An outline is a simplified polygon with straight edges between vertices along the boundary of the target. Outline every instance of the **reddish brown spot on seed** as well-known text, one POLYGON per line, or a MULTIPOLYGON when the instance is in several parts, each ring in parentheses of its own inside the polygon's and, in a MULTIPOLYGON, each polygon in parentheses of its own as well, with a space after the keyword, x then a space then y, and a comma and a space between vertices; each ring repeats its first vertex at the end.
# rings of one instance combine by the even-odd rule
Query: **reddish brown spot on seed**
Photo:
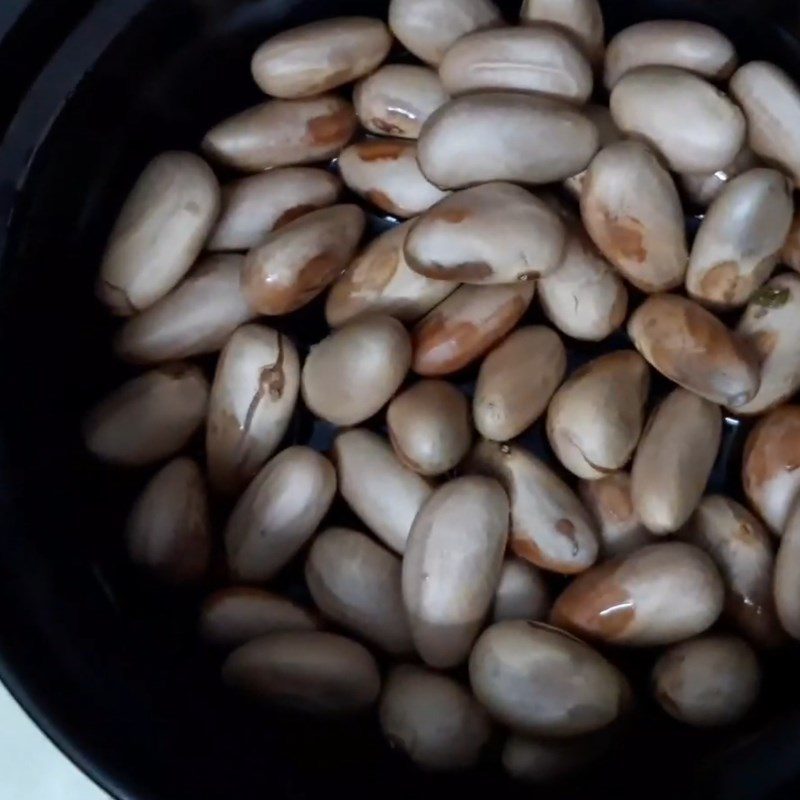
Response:
POLYGON ((643 263, 647 257, 647 251, 644 245, 644 230, 640 221, 630 217, 617 217, 604 209, 602 213, 603 221, 605 245, 612 260, 633 261, 639 263, 643 263))
POLYGON ((741 272, 737 262, 728 260, 717 264, 710 268, 702 277, 700 283, 700 297, 710 302, 725 305, 745 300, 747 298, 741 296, 740 283, 741 272))
POLYGON ((347 106, 328 114, 312 118, 307 123, 307 134, 313 144, 322 147, 344 146, 354 134, 357 126, 357 119, 353 110, 347 106))
POLYGON ((388 160, 393 161, 397 160, 405 155, 411 145, 401 142, 366 141, 356 145, 356 151, 359 158, 364 162, 371 162, 388 160))
POLYGON ((302 204, 286 210, 276 221, 274 225, 274 230, 277 230, 313 211, 318 210, 320 206, 309 204, 302 204))

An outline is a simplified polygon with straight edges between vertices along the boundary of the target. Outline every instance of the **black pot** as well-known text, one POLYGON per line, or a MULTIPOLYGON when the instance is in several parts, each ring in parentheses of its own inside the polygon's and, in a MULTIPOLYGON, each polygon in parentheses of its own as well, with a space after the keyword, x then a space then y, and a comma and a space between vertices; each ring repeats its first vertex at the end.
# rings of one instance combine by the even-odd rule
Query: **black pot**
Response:
MULTIPOLYGON (((0 152, 0 581, 0 676, 36 721, 71 758, 115 796, 140 800, 239 800, 336 796, 426 797, 448 793, 528 796, 492 767, 461 777, 433 777, 420 773, 383 745, 374 720, 343 725, 306 723, 241 704, 219 689, 215 662, 194 643, 193 628, 197 597, 163 593, 140 581, 126 565, 120 544, 123 516, 145 475, 104 470, 84 455, 79 427, 86 408, 127 374, 110 357, 112 322, 94 300, 93 283, 107 232, 129 187, 148 159, 163 149, 196 147, 207 127, 261 98, 249 75, 250 52, 271 32, 321 17, 357 13, 385 16, 387 0, 1 0, 0 9, 0 126, 7 128, 0 152)), ((769 664, 762 708, 743 727, 723 735, 686 732, 644 708, 625 743, 594 775, 553 792, 553 796, 673 796, 735 799, 797 797, 800 792, 800 655, 789 649, 769 664)), ((711 22, 731 36, 743 58, 770 58, 800 79, 800 44, 791 34, 795 2, 627 2, 605 2, 609 32, 644 18, 685 17, 711 22)), ((511 20, 520 2, 500 3, 511 20)))

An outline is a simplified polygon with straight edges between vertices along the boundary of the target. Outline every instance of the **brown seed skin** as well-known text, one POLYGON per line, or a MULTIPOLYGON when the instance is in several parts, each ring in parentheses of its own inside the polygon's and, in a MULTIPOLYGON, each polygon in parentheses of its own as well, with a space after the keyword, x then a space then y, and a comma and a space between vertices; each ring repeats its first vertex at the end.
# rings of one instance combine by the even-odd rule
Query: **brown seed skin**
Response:
POLYGON ((555 602, 551 618, 553 624, 582 637, 620 645, 639 646, 661 645, 679 641, 703 632, 714 623, 722 611, 724 599, 723 582, 711 559, 699 548, 680 542, 669 542, 645 547, 628 556, 596 566, 573 581, 555 602))
POLYGON ((440 376, 455 373, 481 356, 513 329, 531 303, 535 290, 535 284, 529 281, 514 285, 484 286, 462 286, 419 322, 413 330, 414 355, 412 369, 422 376, 440 376))
POLYGON ((649 363, 672 381, 713 402, 735 408, 749 402, 756 394, 760 384, 760 372, 756 357, 751 347, 725 327, 723 323, 697 303, 677 295, 660 294, 650 297, 629 319, 628 332, 636 347, 649 363))

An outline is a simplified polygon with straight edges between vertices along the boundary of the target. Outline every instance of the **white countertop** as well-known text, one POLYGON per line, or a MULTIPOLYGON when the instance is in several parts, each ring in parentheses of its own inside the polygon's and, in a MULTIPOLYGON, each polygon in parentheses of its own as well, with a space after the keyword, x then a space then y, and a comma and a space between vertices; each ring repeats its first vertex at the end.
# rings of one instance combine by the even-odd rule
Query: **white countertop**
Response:
POLYGON ((16 703, 0 683, 0 780, 2 800, 108 800, 108 796, 83 775, 42 733, 16 703))

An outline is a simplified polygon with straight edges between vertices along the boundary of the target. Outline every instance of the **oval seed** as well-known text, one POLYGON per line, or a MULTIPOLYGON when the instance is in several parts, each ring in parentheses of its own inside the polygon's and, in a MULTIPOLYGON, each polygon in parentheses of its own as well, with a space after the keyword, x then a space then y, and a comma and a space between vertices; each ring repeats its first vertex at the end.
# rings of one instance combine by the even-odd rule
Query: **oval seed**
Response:
POLYGON ((625 679, 619 671, 589 646, 563 632, 540 624, 521 621, 507 621, 491 625, 478 639, 469 660, 470 681, 476 696, 495 718, 515 731, 526 734, 553 737, 570 737, 600 730, 615 721, 623 711, 629 691, 625 679))
POLYGON ((698 304, 677 295, 659 294, 651 297, 633 313, 628 324, 628 332, 637 349, 653 367, 674 382, 713 402, 737 408, 746 404, 756 396, 760 383, 760 375, 755 353, 749 345, 725 327, 723 323, 698 304))
POLYGON ((251 250, 246 259, 242 279, 244 294, 250 305, 262 314, 277 315, 288 314, 308 304, 339 276, 352 259, 363 233, 365 225, 365 213, 355 204, 335 206, 310 213, 271 234, 262 245, 251 250))
POLYGON ((684 70, 667 66, 645 66, 625 74, 616 84, 611 92, 610 107, 615 122, 623 133, 645 139, 659 151, 672 170, 685 173, 714 171, 730 164, 744 145, 747 127, 743 113, 725 94, 703 79, 684 70), (679 116, 683 124, 673 124, 679 116))
POLYGON ((467 469, 471 472, 490 476, 500 481, 509 496, 511 508, 510 550, 518 556, 543 569, 564 574, 575 574, 587 569, 596 561, 598 546, 594 526, 586 510, 571 489, 541 461, 519 446, 484 441, 476 445, 467 463, 467 469))
POLYGON ((761 419, 747 437, 742 463, 742 482, 745 493, 751 506, 775 535, 782 536, 791 509, 800 490, 800 473, 797 469, 800 459, 800 405, 786 405, 775 409, 761 419))
POLYGON ((772 169, 759 168, 748 171, 730 181, 708 209, 693 244, 686 281, 687 291, 692 298, 715 308, 729 309, 744 305, 755 291, 766 281, 775 266, 791 225, 793 214, 792 185, 782 173, 772 169))
POLYGON ((276 450, 286 434, 296 406, 300 381, 300 370, 298 354, 294 344, 279 332, 262 325, 251 324, 242 327, 230 338, 219 359, 210 397, 206 438, 206 446, 209 476, 213 487, 226 494, 235 494, 245 487, 276 450))
POLYGON ((348 187, 380 209, 398 218, 404 219, 422 213, 446 197, 447 193, 441 190, 428 181, 422 173, 417 162, 417 148, 415 142, 398 139, 374 139, 356 143, 344 149, 339 157, 338 166, 343 180, 348 187))
POLYGON ((405 241, 405 257, 410 267, 421 274, 434 279, 446 279, 477 284, 502 284, 528 280, 553 272, 559 265, 565 245, 565 229, 562 222, 546 203, 520 187, 496 182, 460 191, 441 201, 414 223, 405 241))
POLYGON ((568 35, 553 27, 541 26, 498 28, 476 32, 463 37, 448 50, 439 67, 439 73, 445 88, 452 96, 468 92, 502 90, 531 92, 583 105, 592 92, 593 80, 591 68, 584 54, 568 35))
POLYGON ((602 61, 604 48, 604 26, 603 13, 597 0, 524 0, 520 14, 520 25, 537 24, 542 23, 552 25, 569 33, 577 39, 592 62, 596 64, 602 61))
POLYGON ((698 546, 709 554, 720 571, 726 586, 725 614, 744 633, 756 643, 767 646, 780 644, 783 638, 776 615, 772 593, 774 560, 772 544, 765 528, 750 512, 730 498, 714 494, 703 499, 682 534, 682 538, 698 546))
POLYGON ((413 330, 413 368, 418 374, 431 377, 451 374, 460 370, 481 356, 513 329, 530 305, 535 291, 535 282, 529 281, 513 285, 473 286, 465 285, 460 287, 419 322, 413 330))
POLYGON ((424 277, 408 266, 403 251, 406 237, 412 223, 408 222, 389 229, 370 243, 331 287, 325 307, 326 320, 331 327, 338 327, 360 316, 372 313, 386 314, 405 322, 414 322, 434 308, 458 287, 458 283, 424 277))
POLYGON ((389 436, 394 450, 401 462, 416 472, 426 476, 440 475, 456 467, 469 450, 472 437, 467 399, 456 387, 444 381, 424 380, 414 385, 395 398, 388 407, 386 417, 389 436))
POLYGON ((342 327, 312 348, 303 367, 301 383, 303 398, 308 408, 319 417, 340 426, 355 425, 374 415, 390 400, 405 379, 411 363, 412 352, 410 339, 402 323, 391 317, 376 315, 357 319, 342 327))
POLYGON ((295 446, 286 449, 264 466, 238 501, 228 521, 224 536, 229 570, 234 577, 246 582, 260 582, 270 580, 288 563, 313 534, 330 507, 336 490, 336 473, 330 462, 310 448, 295 446))
POLYGON ((737 335, 754 350, 761 367, 761 382, 758 392, 749 402, 736 408, 736 413, 750 415, 767 411, 792 397, 800 387, 800 351, 797 346, 800 336, 800 277, 787 273, 773 278, 753 295, 736 329, 737 335))
POLYGON ((683 526, 697 506, 703 494, 720 447, 722 427, 722 416, 719 407, 686 390, 676 389, 653 411, 643 434, 633 462, 631 491, 635 508, 645 526, 654 533, 662 534, 676 531, 683 526))
POLYGON ((622 325, 627 315, 628 303, 628 292, 620 276, 599 253, 582 229, 572 231, 569 236, 561 263, 555 271, 538 280, 539 300, 545 315, 553 325, 566 335, 585 341, 601 341, 622 325))
POLYGON ((186 363, 178 362, 152 370, 124 384, 99 403, 89 414, 84 425, 84 438, 87 449, 101 460, 125 466, 141 466, 157 462, 178 452, 185 446, 203 422, 206 412, 209 391, 208 384, 200 369, 186 363))
POLYGON ((527 620, 538 621, 546 619, 550 608, 550 593, 543 575, 535 566, 519 558, 507 558, 503 565, 498 585, 495 594, 492 612, 492 622, 508 620, 527 620))
POLYGON ((582 218, 587 231, 594 243, 608 260, 635 286, 645 292, 655 292, 675 288, 683 282, 688 259, 683 210, 672 178, 646 146, 636 141, 620 141, 607 146, 592 160, 584 180, 580 201, 582 218))
POLYGON ((181 284, 155 304, 126 322, 117 334, 114 343, 115 353, 125 360, 145 364, 186 358, 219 351, 238 327, 253 318, 256 314, 245 300, 240 284, 244 258, 238 255, 218 255, 205 258, 181 284))
POLYGON ((468 768, 477 762, 491 732, 490 722, 486 713, 470 694, 453 679, 433 671, 410 665, 401 665, 393 668, 387 679, 380 705, 380 722, 384 734, 391 744, 402 749, 414 763, 428 770, 451 770, 468 768))
POLYGON ((487 478, 470 476, 456 479, 437 489, 422 507, 414 521, 403 561, 402 579, 403 595, 417 652, 426 663, 436 668, 454 667, 465 659, 489 609, 500 577, 508 532, 509 502, 499 483, 487 478))
POLYGON ((629 554, 643 546, 655 542, 655 537, 643 524, 633 503, 630 473, 625 472, 618 472, 603 476, 597 480, 581 480, 579 484, 579 496, 596 523, 601 555, 604 560, 629 554))
POLYGON ((178 458, 163 467, 149 482, 137 500, 128 518, 126 536, 129 555, 133 563, 146 569, 164 581, 175 584, 190 583, 202 579, 208 567, 211 549, 211 532, 206 492, 202 475, 196 463, 189 458, 178 458))
POLYGON ((332 205, 336 201, 341 188, 339 180, 326 170, 307 167, 285 167, 240 179, 225 186, 222 191, 222 212, 206 247, 212 251, 247 250, 261 244, 269 233, 310 212, 332 205))
POLYGON ((639 67, 657 65, 678 67, 712 80, 728 79, 736 67, 737 57, 733 45, 727 37, 715 28, 698 22, 685 20, 649 20, 628 27, 613 37, 607 48, 605 63, 605 85, 610 91, 622 76, 639 67))
POLYGON ((572 375, 554 395, 548 408, 547 423, 547 437, 556 455, 565 467, 580 478, 597 479, 624 466, 632 456, 640 437, 644 420, 644 407, 649 394, 650 378, 647 363, 635 351, 617 351, 598 358, 587 364, 572 375))
POLYGON ((788 516, 775 563, 774 584, 774 599, 778 618, 785 631, 794 639, 800 639, 800 510, 800 504, 795 503, 788 516))
POLYGON ((476 385, 473 403, 473 416, 476 429, 484 438, 496 441, 506 441, 514 438, 535 422, 545 410, 553 394, 563 379, 567 364, 566 349, 557 334, 545 326, 528 326, 517 329, 487 356, 481 366, 476 385))
POLYGON ((305 579, 314 602, 326 617, 370 641, 392 654, 413 653, 413 644, 401 590, 401 560, 362 533, 343 528, 331 528, 317 536, 309 552, 305 566, 305 579))
POLYGON ((598 147, 598 131, 594 124, 578 110, 549 98, 510 92, 482 92, 455 98, 433 113, 424 126, 419 138, 418 157, 422 171, 431 182, 443 189, 456 189, 493 181, 529 184, 542 184, 565 179, 585 169, 598 147))
POLYGON ((675 645, 660 657, 653 670, 654 697, 668 714, 679 721, 696 727, 707 728, 734 724, 744 717, 754 704, 760 691, 761 674, 757 658, 751 647, 742 640, 732 636, 708 636, 675 645))
POLYGON ((740 67, 730 80, 730 91, 742 108, 747 119, 748 143, 752 150, 767 161, 778 166, 792 177, 796 186, 800 185, 800 90, 792 79, 778 67, 765 61, 754 61, 740 67))
POLYGON ((461 37, 473 31, 502 24, 500 12, 491 0, 391 0, 389 7, 389 25, 393 34, 413 55, 430 64, 438 65, 449 48, 461 37))
POLYGON ((214 173, 202 159, 192 153, 182 152, 169 152, 156 157, 142 173, 125 202, 113 228, 104 254, 97 286, 98 297, 118 316, 131 316, 151 306, 175 287, 196 260, 217 217, 220 205, 220 189, 214 173))
POLYGON ((206 600, 201 609, 199 625, 201 638, 209 645, 231 649, 268 634, 282 632, 315 630, 319 625, 313 614, 289 600, 261 589, 245 587, 233 587, 217 591, 206 600))
POLYGON ((403 553, 415 517, 432 492, 430 484, 418 474, 404 466, 397 458, 390 446, 377 434, 361 429, 353 429, 339 434, 333 444, 332 455, 337 471, 341 495, 370 531, 395 552, 403 553))
POLYGON ((203 150, 223 164, 246 172, 259 172, 278 167, 320 162, 335 157, 346 145, 357 131, 357 119, 352 104, 334 95, 322 95, 315 98, 300 100, 273 100, 250 108, 220 123, 209 131, 203 142, 203 150))
POLYGON ((223 665, 222 676, 225 684, 253 698, 293 710, 324 716, 340 716, 360 712, 376 702, 380 689, 380 675, 374 659, 363 646, 342 636, 324 632, 296 632, 273 633, 247 643, 231 654, 223 665))
POLYGON ((450 99, 436 71, 427 67, 404 64, 390 64, 382 67, 356 85, 353 96, 356 112, 364 128, 373 133, 411 139, 417 139, 423 125, 431 114, 450 99))
POLYGON ((667 542, 644 547, 627 556, 596 566, 573 581, 556 600, 551 617, 554 624, 580 636, 620 645, 653 646, 673 643, 701 633, 714 623, 722 611, 724 599, 723 583, 711 559, 700 549, 682 542, 667 542))
POLYGON ((310 23, 276 34, 260 46, 253 56, 251 68, 256 83, 266 94, 283 98, 296 98, 311 97, 355 80, 373 71, 387 56, 391 47, 392 39, 387 27, 381 20, 355 16, 331 18, 310 23))

